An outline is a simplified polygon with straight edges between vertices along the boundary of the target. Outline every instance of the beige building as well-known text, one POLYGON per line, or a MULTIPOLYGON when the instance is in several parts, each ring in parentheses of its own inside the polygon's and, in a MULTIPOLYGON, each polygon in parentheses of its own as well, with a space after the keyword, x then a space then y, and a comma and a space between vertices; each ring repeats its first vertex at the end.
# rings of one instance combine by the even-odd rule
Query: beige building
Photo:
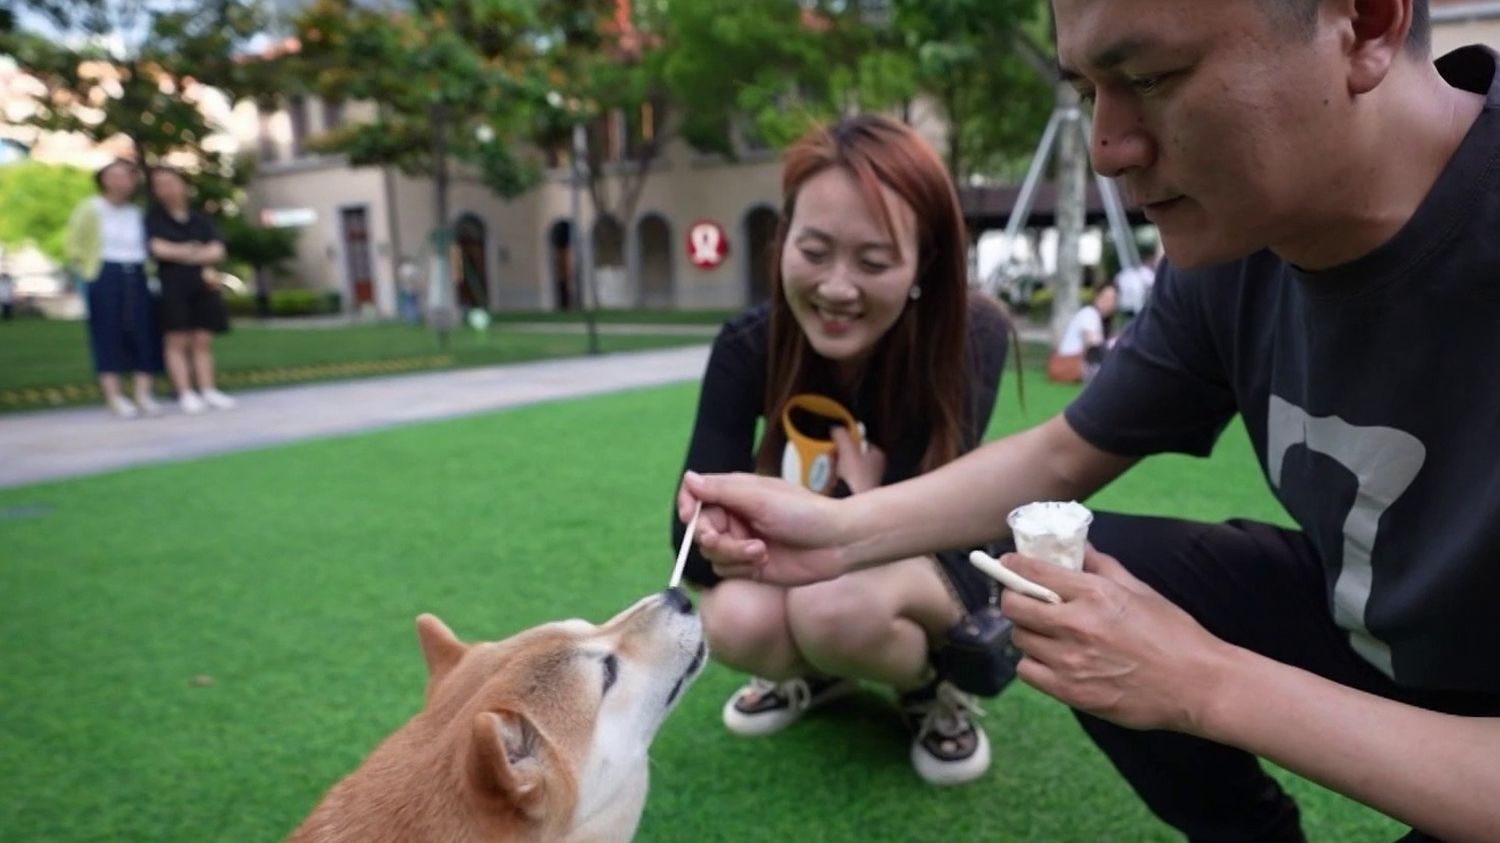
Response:
MULTIPOLYGON (((765 257, 778 215, 780 166, 775 154, 747 148, 736 162, 701 155, 673 139, 652 164, 631 219, 596 218, 585 190, 580 197, 581 225, 590 238, 594 282, 602 307, 739 307, 761 296, 768 276, 765 257), (721 263, 691 260, 718 254, 717 243, 690 243, 690 229, 709 222, 723 235, 721 263)), ((253 129, 253 136, 240 136, 243 147, 256 150, 261 163, 251 191, 251 211, 270 224, 297 225, 302 231, 293 271, 302 284, 341 291, 347 307, 391 315, 397 310, 397 282, 403 260, 410 260, 425 273, 432 264, 429 235, 436 225, 432 181, 409 177, 391 168, 351 168, 342 157, 307 154, 304 140, 345 120, 368 119, 370 111, 353 105, 345 110, 312 98, 294 97, 275 113, 255 113, 248 103, 237 109, 236 125, 253 129)), ((449 204, 455 240, 450 252, 455 300, 464 305, 503 309, 558 309, 577 306, 578 286, 572 234, 571 189, 566 157, 553 155, 542 183, 516 200, 502 200, 476 180, 457 172, 450 184, 449 204)), ((631 145, 623 136, 628 122, 616 114, 602 133, 611 149, 605 177, 617 180, 625 167, 638 167, 623 154, 631 145)))

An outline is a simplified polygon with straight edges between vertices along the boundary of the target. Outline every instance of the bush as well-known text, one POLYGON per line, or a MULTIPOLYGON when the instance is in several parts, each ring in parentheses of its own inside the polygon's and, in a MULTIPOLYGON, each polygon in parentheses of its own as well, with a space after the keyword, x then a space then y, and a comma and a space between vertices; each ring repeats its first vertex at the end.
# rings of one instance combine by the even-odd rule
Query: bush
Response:
MULTIPOLYGON (((270 315, 277 317, 288 317, 336 314, 341 312, 341 295, 337 291, 299 290, 275 290, 270 293, 270 315)), ((253 317, 258 315, 254 296, 225 295, 224 300, 230 316, 253 317)))

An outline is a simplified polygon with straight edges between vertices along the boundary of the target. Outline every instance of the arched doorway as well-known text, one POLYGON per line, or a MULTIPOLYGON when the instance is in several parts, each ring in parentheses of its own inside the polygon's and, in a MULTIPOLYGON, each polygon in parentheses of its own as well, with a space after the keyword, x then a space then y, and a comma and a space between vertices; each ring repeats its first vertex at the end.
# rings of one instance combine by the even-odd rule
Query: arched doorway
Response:
POLYGON ((480 308, 487 309, 489 305, 487 264, 486 255, 486 232, 484 222, 472 214, 465 214, 457 220, 454 229, 454 264, 452 269, 455 286, 455 300, 462 309, 480 308))
POLYGON ((624 248, 625 239, 623 226, 612 216, 606 215, 595 221, 592 238, 592 254, 594 269, 591 294, 600 307, 627 307, 634 304, 635 297, 629 287, 624 248))
POLYGON ((748 304, 755 305, 768 300, 772 292, 772 262, 774 258, 774 241, 780 215, 770 207, 762 205, 752 208, 746 215, 743 222, 745 249, 745 270, 748 304))
POLYGON ((639 282, 642 290, 641 305, 652 308, 667 308, 673 305, 673 278, 672 245, 669 223, 662 214, 652 213, 640 219, 637 225, 637 238, 639 261, 639 282))
POLYGON ((554 306, 556 310, 563 311, 572 309, 575 305, 575 291, 577 287, 575 279, 575 263, 572 247, 572 224, 566 220, 558 220, 549 228, 548 239, 549 263, 553 286, 554 306))

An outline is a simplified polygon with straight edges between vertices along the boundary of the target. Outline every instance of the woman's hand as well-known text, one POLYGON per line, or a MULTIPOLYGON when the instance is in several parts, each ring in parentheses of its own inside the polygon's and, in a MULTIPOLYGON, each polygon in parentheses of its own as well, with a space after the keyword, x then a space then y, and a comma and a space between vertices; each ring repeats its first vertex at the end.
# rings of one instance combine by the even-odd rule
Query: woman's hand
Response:
POLYGON ((857 445, 844 427, 838 426, 832 430, 832 438, 836 447, 836 474, 843 480, 852 493, 858 494, 879 487, 883 479, 886 461, 883 451, 867 441, 857 445))

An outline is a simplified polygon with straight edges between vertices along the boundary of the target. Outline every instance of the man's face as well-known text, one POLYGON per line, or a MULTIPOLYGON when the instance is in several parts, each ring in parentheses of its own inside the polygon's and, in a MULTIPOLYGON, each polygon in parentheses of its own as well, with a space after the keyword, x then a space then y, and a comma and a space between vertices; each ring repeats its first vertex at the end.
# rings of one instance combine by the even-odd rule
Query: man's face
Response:
POLYGON ((1128 200, 1160 227, 1166 252, 1175 265, 1188 268, 1230 260, 1301 237, 1317 225, 1340 174, 1336 166, 1349 124, 1349 98, 1338 45, 1329 26, 1304 36, 1286 21, 1271 16, 1255 0, 1054 0, 1060 65, 1066 78, 1093 103, 1092 161, 1097 172, 1119 178, 1128 200))

